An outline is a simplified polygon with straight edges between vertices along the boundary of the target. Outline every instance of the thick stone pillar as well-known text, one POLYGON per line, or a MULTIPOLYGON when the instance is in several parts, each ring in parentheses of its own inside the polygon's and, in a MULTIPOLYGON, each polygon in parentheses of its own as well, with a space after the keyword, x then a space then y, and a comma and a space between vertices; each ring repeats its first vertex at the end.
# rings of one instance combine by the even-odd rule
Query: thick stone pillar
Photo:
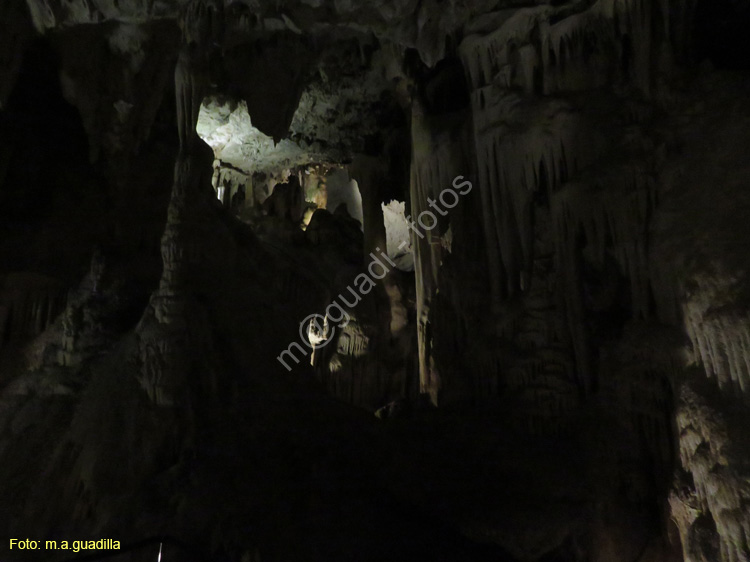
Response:
MULTIPOLYGON (((196 128, 200 106, 210 80, 208 60, 211 50, 201 45, 210 45, 216 9, 199 1, 188 6, 183 22, 183 44, 175 71, 175 88, 180 148, 176 163, 166 226, 161 243, 163 270, 158 290, 152 296, 150 305, 139 326, 140 345, 142 366, 139 381, 155 404, 169 406, 188 405, 190 398, 189 389, 198 383, 190 377, 211 374, 211 335, 206 309, 196 298, 196 293, 211 293, 211 276, 221 277, 226 254, 232 250, 221 235, 223 231, 211 212, 215 200, 212 183, 214 153, 198 136, 196 128)), ((203 380, 199 385, 204 388, 216 386, 203 380)))

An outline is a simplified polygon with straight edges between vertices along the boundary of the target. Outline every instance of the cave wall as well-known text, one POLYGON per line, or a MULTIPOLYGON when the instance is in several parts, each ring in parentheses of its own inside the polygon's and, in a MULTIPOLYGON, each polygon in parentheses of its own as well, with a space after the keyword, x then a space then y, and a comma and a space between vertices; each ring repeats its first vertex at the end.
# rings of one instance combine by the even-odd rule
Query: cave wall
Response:
MULTIPOLYGON (((11 530, 27 535, 29 512, 39 534, 120 533, 129 540, 163 534, 213 536, 212 552, 236 560, 356 559, 408 559, 444 548, 457 559, 596 560, 748 560, 745 405, 750 373, 745 251, 748 114, 744 78, 700 64, 693 43, 694 3, 602 0, 520 6, 411 4, 291 3, 286 11, 202 1, 153 4, 28 0, 32 21, 46 36, 32 41, 29 17, 14 3, 2 8, 15 33, 1 33, 0 213, 9 236, 0 242, 0 370, 3 393, 1 498, 13 507, 0 521, 11 530), (240 107, 273 147, 288 141, 355 180, 362 198, 362 225, 343 210, 316 209, 302 230, 304 185, 280 182, 251 214, 216 200, 215 183, 257 176, 223 163, 196 132, 200 111, 240 107), (331 304, 387 242, 381 205, 405 199, 415 272, 391 271, 348 313, 352 320, 330 344, 286 374, 276 360, 276 353, 300 337, 300 319, 331 304), (341 524, 374 506, 378 521, 368 531, 341 524), (421 541, 393 556, 384 537, 394 534, 405 546, 414 529, 421 541), (406 522, 413 506, 438 514, 411 528, 406 522), (25 472, 27 456, 12 451, 42 452, 37 471, 25 472), (49 106, 50 118, 32 120, 33 102, 49 106), (372 550, 362 555, 346 535, 365 539, 372 550), (84 226, 55 229, 73 215, 84 226), (39 173, 38 152, 50 171, 39 173), (27 49, 27 60, 6 55, 27 49), (373 429, 372 411, 385 423, 373 429), (357 488, 360 470, 370 484, 357 488)), ((302 177, 286 160, 278 176, 302 177)))
MULTIPOLYGON (((745 559, 741 486, 717 467, 737 466, 740 452, 716 462, 697 454, 709 444, 724 439, 700 429, 717 412, 697 414, 693 386, 696 365, 724 390, 727 409, 744 387, 743 285, 739 254, 727 230, 702 242, 673 239, 680 231, 663 226, 725 216, 718 201, 736 200, 725 190, 700 212, 691 204, 723 175, 709 162, 722 161, 736 186, 745 165, 734 161, 728 139, 742 143, 714 101, 695 112, 705 85, 692 90, 675 61, 687 61, 694 54, 688 38, 694 5, 673 6, 666 3, 595 2, 551 16, 541 7, 496 14, 498 24, 464 38, 457 48, 466 76, 470 107, 444 115, 430 115, 427 109, 440 94, 451 96, 450 88, 429 75, 425 95, 412 106, 413 153, 411 202, 415 217, 460 174, 474 180, 477 191, 461 202, 476 219, 474 224, 463 223, 460 208, 450 213, 452 245, 431 230, 427 240, 415 235, 421 389, 437 403, 491 404, 505 412, 512 426, 523 433, 565 435, 588 408, 601 408, 597 423, 613 423, 625 436, 622 446, 603 445, 624 464, 640 464, 641 476, 650 480, 644 498, 656 496, 665 533, 671 517, 681 531, 686 559, 710 559, 711 539, 693 538, 707 519, 704 511, 691 517, 669 515, 664 503, 676 468, 695 477, 696 490, 683 499, 689 507, 701 501, 719 535, 717 556, 723 560, 745 559), (700 137, 715 149, 710 155, 687 148, 700 137), (471 303, 477 285, 490 302, 471 303), (485 249, 479 257, 471 246, 485 249)), ((744 123, 743 111, 732 104, 731 117, 744 123)), ((691 509, 678 502, 671 499, 674 514, 691 509)), ((744 236, 736 224, 735 240, 744 236)), ((629 478, 617 470, 614 478, 629 478)))

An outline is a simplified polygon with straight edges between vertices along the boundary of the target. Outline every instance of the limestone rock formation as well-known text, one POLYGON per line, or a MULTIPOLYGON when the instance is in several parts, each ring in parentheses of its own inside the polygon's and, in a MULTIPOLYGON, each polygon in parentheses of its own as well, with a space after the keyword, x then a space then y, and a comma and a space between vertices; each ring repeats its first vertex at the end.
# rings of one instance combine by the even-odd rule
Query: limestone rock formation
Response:
POLYGON ((109 537, 122 543, 121 552, 86 552, 91 560, 351 561, 404 560, 567 562, 747 562, 750 558, 748 394, 750 390, 750 331, 747 240, 750 122, 746 31, 750 12, 736 0, 374 0, 9 0, 0 7, 0 528, 9 536, 43 540, 46 548, 21 550, 13 541, 2 560, 64 562, 84 555, 60 544, 109 537))

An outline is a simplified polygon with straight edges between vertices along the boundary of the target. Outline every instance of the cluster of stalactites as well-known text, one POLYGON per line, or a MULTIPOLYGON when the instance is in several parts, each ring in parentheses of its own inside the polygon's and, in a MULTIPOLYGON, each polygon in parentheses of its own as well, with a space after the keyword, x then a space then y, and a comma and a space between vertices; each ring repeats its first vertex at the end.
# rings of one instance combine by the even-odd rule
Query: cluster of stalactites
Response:
POLYGON ((650 273, 647 238, 649 221, 656 205, 656 185, 653 177, 636 162, 613 168, 607 178, 599 178, 593 185, 582 182, 569 183, 553 197, 553 212, 559 248, 558 255, 564 256, 575 250, 576 241, 581 233, 587 244, 589 256, 599 264, 603 264, 607 253, 611 253, 630 282, 632 307, 634 319, 646 320, 651 316, 650 273), (606 187, 597 182, 607 180, 606 187))
POLYGON ((635 157, 618 157, 615 165, 596 170, 597 163, 618 152, 599 123, 587 119, 554 94, 597 90, 606 83, 629 84, 649 96, 652 72, 655 37, 667 36, 666 1, 654 6, 644 1, 598 0, 576 13, 575 8, 542 6, 517 10, 490 34, 468 36, 458 49, 469 81, 474 130, 474 143, 493 308, 501 311, 503 302, 523 296, 529 289, 534 261, 535 214, 542 208, 550 209, 556 236, 556 269, 560 275, 558 290, 571 337, 583 389, 590 387, 592 377, 583 303, 580 295, 583 246, 589 259, 601 264, 610 253, 629 281, 634 321, 654 315, 654 301, 648 244, 648 226, 656 205, 656 182, 645 145, 637 147, 635 157))
POLYGON ((26 339, 42 333, 65 307, 67 293, 58 281, 34 274, 11 274, 0 280, 0 347, 7 341, 26 339))
POLYGON ((579 168, 596 159, 605 143, 592 142, 590 131, 584 134, 574 115, 561 103, 549 100, 532 103, 514 91, 520 90, 528 94, 550 94, 597 89, 617 75, 647 92, 649 87, 652 22, 648 2, 620 2, 601 0, 583 11, 554 22, 554 10, 548 6, 518 10, 494 32, 484 36, 469 36, 459 48, 470 85, 479 178, 483 196, 484 221, 488 242, 494 300, 512 297, 528 285, 528 271, 531 261, 531 201, 539 190, 549 191, 560 185, 579 168))
POLYGON ((182 31, 182 44, 175 72, 175 77, 178 130, 182 150, 189 150, 199 139, 196 129, 199 117, 201 105, 217 70, 215 66, 217 53, 222 47, 227 29, 223 2, 219 0, 191 0, 182 13, 180 20, 180 27, 182 31))
MULTIPOLYGON (((431 303, 438 286, 438 277, 443 247, 439 228, 422 228, 418 221, 423 212, 433 212, 428 200, 438 200, 443 190, 452 188, 457 177, 467 175, 467 159, 465 154, 466 134, 465 119, 459 115, 447 118, 436 118, 435 122, 425 115, 417 103, 413 109, 412 128, 413 157, 411 171, 411 217, 419 233, 412 232, 412 245, 414 252, 417 293, 417 320, 420 373, 420 391, 431 395, 433 402, 437 404, 437 396, 441 386, 440 377, 431 356, 430 319, 431 303), (442 134, 434 134, 445 128, 449 130, 442 134)), ((424 220, 425 225, 432 226, 431 220, 424 220)))
POLYGON ((680 531, 685 547, 686 560, 701 559, 699 551, 706 546, 693 538, 696 533, 689 527, 695 523, 699 513, 708 515, 713 519, 719 539, 720 557, 721 562, 747 562, 750 558, 750 512, 747 507, 750 500, 750 487, 740 459, 745 458, 737 438, 730 435, 725 416, 716 411, 696 393, 686 386, 682 391, 676 419, 680 440, 680 455, 683 467, 691 473, 695 489, 693 498, 683 498, 673 495, 671 502, 678 523, 682 523, 680 531))
POLYGON ((187 6, 183 13, 180 21, 184 42, 188 44, 194 44, 206 48, 213 44, 219 45, 223 37, 224 19, 224 6, 222 0, 192 0, 187 6))
POLYGON ((493 299, 496 303, 505 298, 514 296, 527 288, 533 256, 533 200, 539 192, 545 200, 549 198, 550 192, 567 179, 569 172, 592 151, 579 140, 580 133, 573 115, 563 106, 554 102, 546 107, 541 105, 535 108, 544 117, 522 125, 521 131, 507 124, 516 121, 521 125, 525 109, 521 100, 513 94, 492 100, 492 105, 475 108, 474 117, 479 187, 482 198, 483 220, 488 246, 491 281, 494 289, 493 299))
POLYGON ((607 83, 617 74, 633 83, 647 95, 650 90, 651 68, 653 64, 652 47, 662 47, 653 43, 655 33, 661 37, 669 35, 670 13, 669 0, 661 0, 655 10, 647 0, 598 0, 579 13, 565 13, 569 8, 558 9, 542 6, 518 10, 494 31, 484 36, 471 35, 461 44, 460 52, 472 88, 477 90, 491 86, 503 88, 519 87, 528 93, 551 94, 563 91, 578 91, 594 89, 607 83))
POLYGON ((247 173, 232 167, 225 166, 221 161, 214 162, 214 171, 212 180, 212 184, 215 191, 217 199, 221 201, 225 206, 230 207, 234 196, 242 190, 249 199, 252 189, 252 183, 250 178, 247 173))
POLYGON ((185 376, 194 369, 201 349, 208 356, 210 346, 207 342, 208 325, 203 307, 197 305, 191 295, 194 286, 206 280, 199 273, 206 270, 219 271, 225 261, 226 240, 217 241, 224 233, 213 224, 207 211, 214 193, 211 187, 213 152, 200 138, 196 131, 200 107, 210 82, 209 53, 220 30, 218 24, 221 4, 213 1, 193 0, 185 10, 182 22, 183 42, 175 73, 177 111, 180 152, 177 158, 166 226, 161 242, 163 269, 158 291, 152 295, 150 306, 137 329, 140 353, 139 382, 154 404, 165 406, 181 403, 185 398, 185 376))
POLYGON ((704 277, 697 279, 697 285, 688 297, 683 306, 685 324, 692 344, 692 361, 696 364, 702 364, 707 377, 715 378, 721 390, 742 394, 750 394, 750 315, 742 311, 721 306, 730 289, 725 279, 719 278, 713 279, 704 277))

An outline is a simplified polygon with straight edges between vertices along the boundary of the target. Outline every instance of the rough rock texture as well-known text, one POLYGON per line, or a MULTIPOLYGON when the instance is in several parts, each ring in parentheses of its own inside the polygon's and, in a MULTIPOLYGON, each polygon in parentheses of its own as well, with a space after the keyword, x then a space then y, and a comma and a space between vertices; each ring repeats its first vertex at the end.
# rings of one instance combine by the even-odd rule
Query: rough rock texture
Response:
POLYGON ((176 57, 178 34, 174 25, 158 23, 140 25, 121 23, 106 24, 106 29, 83 27, 64 31, 55 37, 60 46, 62 71, 60 78, 66 100, 80 111, 89 139, 92 160, 96 160, 102 150, 111 155, 125 151, 138 152, 142 143, 148 136, 165 92, 176 57))
POLYGON ((689 475, 686 484, 669 498, 680 533, 686 560, 718 559, 735 561, 748 559, 746 498, 748 493, 745 460, 748 444, 744 429, 747 423, 744 407, 721 398, 716 391, 696 380, 699 391, 686 384, 681 390, 678 403, 677 426, 680 433, 680 453, 682 465, 689 475))
MULTIPOLYGON (((747 199, 749 127, 747 65, 708 37, 720 29, 731 46, 746 10, 731 0, 715 5, 689 0, 587 0, 543 2, 435 0, 224 2, 220 0, 29 0, 0 6, 0 504, 0 526, 14 536, 57 540, 114 537, 126 545, 121 560, 152 560, 162 545, 162 559, 295 560, 750 561, 748 498, 746 396, 750 387, 747 199), (372 257, 394 266, 375 276, 372 257)), ((11 552, 8 560, 67 560, 70 552, 11 552)))
POLYGON ((657 253, 661 257, 670 256, 671 282, 679 286, 682 297, 674 306, 679 307, 690 343, 687 349, 687 362, 696 368, 680 390, 676 416, 682 466, 687 473, 686 486, 678 479, 677 492, 670 500, 677 520, 687 560, 715 559, 744 561, 748 556, 745 526, 748 517, 742 512, 746 448, 744 402, 747 380, 747 366, 745 362, 746 328, 746 254, 743 243, 745 226, 741 190, 728 194, 746 181, 747 168, 736 147, 746 141, 748 114, 742 106, 732 101, 734 95, 748 86, 744 81, 714 73, 704 77, 694 95, 685 100, 686 118, 675 128, 682 135, 681 154, 669 164, 663 199, 672 194, 658 223, 661 243, 657 253), (705 190, 707 176, 716 190, 710 197, 705 190), (709 216, 722 216, 720 221, 709 220, 709 216))

